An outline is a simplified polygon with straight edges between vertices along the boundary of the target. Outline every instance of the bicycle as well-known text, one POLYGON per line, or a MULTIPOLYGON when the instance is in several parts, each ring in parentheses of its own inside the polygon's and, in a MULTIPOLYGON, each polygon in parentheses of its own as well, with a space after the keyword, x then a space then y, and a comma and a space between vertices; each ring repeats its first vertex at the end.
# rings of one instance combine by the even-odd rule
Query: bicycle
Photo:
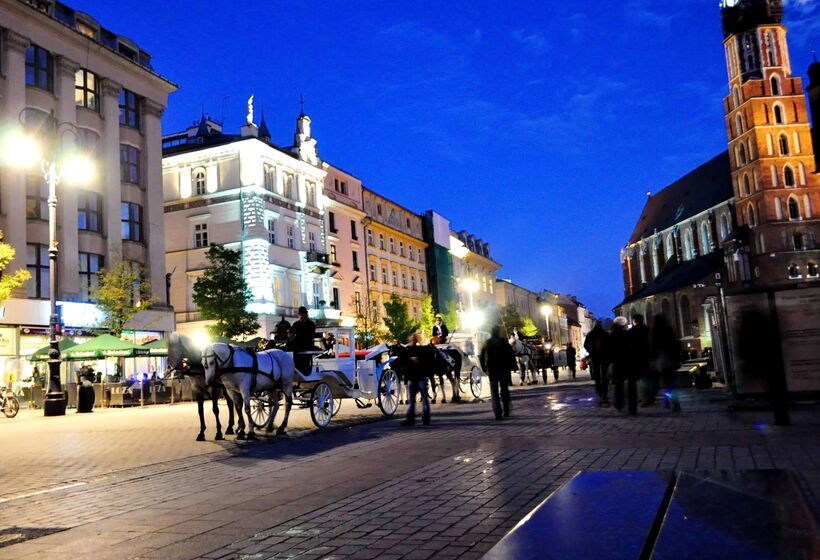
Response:
POLYGON ((14 418, 17 414, 20 408, 18 399, 8 391, 4 390, 0 394, 0 407, 7 418, 14 418))

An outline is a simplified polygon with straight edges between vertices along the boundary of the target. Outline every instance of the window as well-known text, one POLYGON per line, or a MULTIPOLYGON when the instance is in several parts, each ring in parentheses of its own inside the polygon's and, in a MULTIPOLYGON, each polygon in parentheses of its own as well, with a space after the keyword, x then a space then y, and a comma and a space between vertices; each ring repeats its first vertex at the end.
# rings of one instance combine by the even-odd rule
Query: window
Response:
POLYGON ((37 45, 33 44, 26 49, 25 72, 26 85, 42 89, 48 91, 53 91, 53 58, 50 52, 37 45))
POLYGON ((375 264, 370 264, 369 268, 370 274, 370 280, 375 282, 377 278, 376 269, 376 268, 375 264))
POLYGON ((806 249, 804 237, 802 233, 796 233, 792 235, 793 239, 793 247, 795 251, 803 251, 806 249))
POLYGON ((788 138, 785 134, 781 134, 779 138, 779 142, 780 154, 784 156, 789 155, 790 151, 789 146, 789 142, 788 138))
POLYGON ((804 194, 803 200, 804 208, 804 214, 806 218, 813 218, 813 213, 812 209, 811 200, 808 194, 804 194))
POLYGON ((337 233, 338 231, 336 227, 335 218, 335 214, 332 212, 328 212, 329 228, 330 232, 333 233, 337 233))
POLYGON ((329 248, 330 252, 330 262, 333 264, 338 264, 337 249, 336 245, 334 244, 330 244, 329 248))
POLYGON ((778 75, 772 75, 770 80, 772 93, 773 96, 777 96, 781 95, 780 81, 778 75))
POLYGON ((357 291, 355 292, 354 293, 354 303, 355 311, 357 315, 361 315, 361 293, 357 291))
POLYGON ((290 299, 291 307, 298 307, 301 303, 301 296, 300 283, 299 279, 295 278, 290 278, 290 299))
POLYGON ((809 262, 807 265, 807 276, 810 277, 818 277, 818 268, 817 264, 813 262, 809 262))
POLYGON ((308 182, 306 188, 306 192, 307 198, 306 203, 311 206, 316 206, 316 187, 314 183, 308 182))
POLYGON ((276 244, 277 240, 276 232, 277 228, 277 223, 275 219, 269 218, 267 222, 268 239, 270 244, 276 244))
POLYGON ((125 144, 120 144, 121 181, 130 183, 139 184, 140 180, 140 167, 139 163, 140 157, 140 151, 135 147, 125 144))
POLYGON ((372 230, 368 229, 366 230, 367 244, 370 246, 374 246, 373 235, 372 230))
POLYGON ((395 240, 391 237, 389 240, 390 252, 395 254, 395 240))
POLYGON ((295 248, 294 225, 288 225, 287 228, 287 244, 288 248, 293 249, 295 248))
POLYGON ((48 246, 41 244, 27 244, 27 270, 31 276, 30 280, 26 282, 27 296, 31 298, 45 299, 50 297, 49 261, 48 246))
POLYGON ((344 181, 339 180, 341 179, 336 178, 334 181, 334 190, 342 194, 346 195, 348 194, 347 183, 344 181))
POLYGON ((294 179, 293 175, 287 174, 284 178, 284 195, 286 198, 293 199, 294 197, 293 189, 294 179))
POLYGON ((398 276, 396 271, 394 269, 392 272, 392 284, 394 287, 398 287, 398 276))
POLYGON ((317 251, 316 238, 315 232, 310 231, 312 232, 309 232, 309 251, 313 252, 317 251))
POLYGON ((691 309, 688 297, 683 295, 680 300, 681 332, 684 338, 692 336, 692 330, 691 309))
POLYGON ((751 186, 750 182, 749 177, 748 175, 744 175, 743 181, 744 185, 744 192, 747 196, 751 195, 751 186))
POLYGON ((320 288, 320 284, 313 282, 313 306, 316 310, 320 307, 321 293, 320 288))
POLYGON ((399 253, 401 257, 405 257, 404 244, 405 243, 401 242, 400 241, 399 246, 399 253))
POLYGON ((423 292, 425 291, 425 285, 424 280, 425 279, 421 278, 419 280, 420 291, 423 292))
POLYGON ((742 116, 739 112, 736 116, 736 124, 737 132, 738 136, 743 134, 744 130, 742 116))
POLYGON ((673 257, 674 253, 674 248, 673 237, 670 233, 666 238, 665 243, 665 256, 667 261, 673 257))
POLYGON ((101 232, 102 228, 102 198, 99 194, 88 191, 80 191, 78 194, 78 230, 82 231, 101 232))
POLYGON ((702 254, 707 255, 711 250, 711 238, 709 228, 709 224, 704 221, 701 225, 700 237, 702 254))
POLYGON ((282 288, 282 278, 279 276, 273 276, 273 282, 272 287, 274 303, 278 305, 283 305, 282 288))
POLYGON ((275 169, 272 165, 266 164, 263 167, 263 176, 264 186, 266 190, 271 191, 275 191, 276 180, 275 169))
POLYGON ((684 254, 686 260, 691 260, 695 258, 694 244, 693 235, 691 229, 687 229, 684 235, 684 254))
POLYGON ((799 220, 801 216, 800 215, 799 203, 795 197, 789 197, 787 207, 788 205, 789 220, 799 220))
POLYGON ((789 278, 793 279, 797 278, 801 278, 800 271, 799 267, 794 264, 790 264, 788 268, 788 274, 789 278))
POLYGON ((783 107, 779 104, 775 104, 774 109, 774 118, 776 124, 785 124, 784 113, 783 107))
POLYGON ((739 91, 737 87, 733 87, 733 99, 735 108, 739 107, 740 103, 740 98, 739 91))
POLYGON ((768 30, 765 35, 765 42, 767 62, 769 66, 776 66, 775 43, 772 32, 768 30))
POLYGON ((135 203, 123 202, 121 205, 121 232, 123 240, 138 242, 143 242, 143 210, 141 206, 135 203))
POLYGON ((382 208, 381 204, 377 204, 377 215, 381 216, 382 214, 382 208))
POLYGON ((356 221, 351 219, 350 223, 351 233, 351 239, 354 240, 358 240, 357 229, 356 221))
POLYGON ((401 276, 402 280, 402 288, 407 289, 408 285, 407 280, 407 276, 405 272, 402 272, 401 276))
POLYGON ((747 158, 745 145, 741 143, 739 147, 739 165, 745 165, 747 162, 747 158))
POLYGON ((48 188, 44 181, 41 177, 26 176, 26 217, 30 219, 35 219, 48 220, 48 188))
POLYGON ((79 259, 80 289, 80 299, 83 301, 90 301, 95 291, 99 284, 99 272, 103 267, 104 256, 91 253, 87 253, 79 252, 79 259))
POLYGON ((784 176, 785 186, 791 188, 795 187, 795 178, 793 169, 787 165, 784 169, 784 176))
POLYGON ((338 310, 340 309, 340 298, 341 300, 339 288, 334 287, 332 290, 332 296, 331 307, 338 310))
POLYGON ((140 99, 135 93, 125 89, 120 91, 119 100, 119 123, 128 127, 138 129, 140 128, 140 99))
POLYGON ((755 227, 757 224, 756 215, 755 211, 754 206, 750 203, 748 207, 747 216, 747 222, 750 227, 755 227))
POLYGON ((204 168, 198 168, 193 171, 192 176, 193 189, 194 195, 199 196, 206 194, 207 190, 207 177, 206 172, 204 168))
POLYGON ((194 248, 201 248, 208 247, 209 243, 208 232, 208 227, 207 223, 198 223, 194 225, 194 248))
POLYGON ((85 69, 79 69, 75 75, 75 104, 79 107, 83 107, 97 112, 99 108, 98 101, 98 80, 95 74, 85 69))
POLYGON ((423 254, 421 249, 418 249, 418 261, 419 263, 423 263, 423 254))
POLYGON ((76 25, 76 29, 82 34, 93 39, 97 39, 97 30, 90 25, 80 20, 77 20, 76 25))
POLYGON ((727 215, 723 214, 720 219, 720 230, 721 240, 725 240, 729 237, 730 229, 729 219, 727 215))
POLYGON ((416 283, 416 277, 417 276, 413 275, 411 277, 411 289, 415 292, 417 288, 416 283))
POLYGON ((358 255, 357 251, 353 251, 352 254, 352 266, 354 271, 358 271, 360 270, 358 260, 358 255))
POLYGON ((383 284, 387 284, 388 282, 388 278, 387 269, 386 267, 382 267, 382 269, 381 280, 383 284))
POLYGON ((379 236, 379 247, 381 250, 385 250, 384 235, 380 233, 379 236))

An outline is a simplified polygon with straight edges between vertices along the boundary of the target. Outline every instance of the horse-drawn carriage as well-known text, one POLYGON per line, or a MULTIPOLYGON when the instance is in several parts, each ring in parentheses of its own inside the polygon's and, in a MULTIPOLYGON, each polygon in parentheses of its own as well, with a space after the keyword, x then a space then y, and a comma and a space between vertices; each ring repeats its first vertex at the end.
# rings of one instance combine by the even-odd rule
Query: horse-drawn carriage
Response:
MULTIPOLYGON (((478 354, 491 335, 482 331, 471 332, 461 331, 453 331, 449 336, 446 344, 437 345, 437 349, 456 351, 461 356, 457 382, 460 386, 469 384, 470 391, 475 398, 480 398, 482 389, 482 378, 484 374, 478 354)), ((460 360, 456 360, 457 365, 460 360)), ((458 388, 463 391, 462 387, 458 388)))

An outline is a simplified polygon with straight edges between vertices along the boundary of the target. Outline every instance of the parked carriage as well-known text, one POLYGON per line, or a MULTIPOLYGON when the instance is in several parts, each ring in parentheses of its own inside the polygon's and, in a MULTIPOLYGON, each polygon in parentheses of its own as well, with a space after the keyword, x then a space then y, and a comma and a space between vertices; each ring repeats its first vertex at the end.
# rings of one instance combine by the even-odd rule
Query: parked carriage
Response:
MULTIPOLYGON (((312 421, 319 428, 326 428, 342 406, 342 399, 353 399, 358 408, 369 408, 375 403, 386 417, 393 416, 397 411, 399 400, 399 387, 396 372, 388 367, 392 359, 386 344, 367 351, 355 351, 355 333, 352 327, 317 328, 317 335, 332 333, 334 342, 328 351, 319 350, 300 353, 312 356, 310 375, 305 375, 297 370, 294 375, 294 403, 303 408, 309 408, 312 421)), ((267 425, 274 403, 267 393, 256 393, 252 398, 250 422, 257 428, 267 425)))
POLYGON ((480 398, 482 389, 482 378, 484 374, 479 357, 480 350, 490 337, 489 333, 481 331, 472 332, 462 331, 455 331, 449 334, 447 344, 436 346, 441 349, 456 349, 461 355, 461 367, 458 377, 461 392, 465 390, 461 385, 469 385, 470 390, 475 398, 480 398))

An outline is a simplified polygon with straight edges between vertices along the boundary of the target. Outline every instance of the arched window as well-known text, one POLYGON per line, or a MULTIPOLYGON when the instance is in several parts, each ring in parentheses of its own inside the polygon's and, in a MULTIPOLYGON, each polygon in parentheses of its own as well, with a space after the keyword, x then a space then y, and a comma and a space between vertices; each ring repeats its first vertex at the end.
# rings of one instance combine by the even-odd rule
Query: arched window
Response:
POLYGON ((744 192, 747 196, 751 195, 751 185, 750 180, 748 175, 744 175, 743 180, 744 188, 744 192))
POLYGON ((779 141, 780 155, 784 156, 789 155, 790 151, 789 146, 789 142, 788 137, 784 134, 779 135, 779 141))
POLYGON ((798 201, 796 197, 790 196, 787 203, 789 216, 789 220, 800 220, 800 210, 798 201))
POLYGON ((754 206, 750 203, 748 207, 747 214, 747 222, 750 227, 754 227, 757 225, 757 221, 754 206))
POLYGON ((740 105, 740 100, 739 89, 735 86, 732 93, 735 108, 739 107, 740 105))
POLYGON ((709 223, 705 221, 701 223, 700 231, 701 253, 705 255, 711 252, 711 244, 709 223))
POLYGON ((666 238, 665 243, 665 253, 667 262, 673 257, 674 253, 674 238, 672 234, 668 234, 666 238))
POLYGON ((684 255, 686 260, 691 260, 695 258, 695 252, 693 234, 691 229, 687 229, 684 235, 684 255))
POLYGON ((776 219, 778 220, 782 220, 783 218, 783 211, 782 202, 780 198, 781 197, 775 197, 775 209, 776 219))
POLYGON ((264 186, 267 190, 271 191, 275 191, 275 168, 271 165, 265 164, 263 167, 264 176, 263 178, 264 182, 264 186))
POLYGON ((681 334, 682 332, 683 337, 687 337, 691 336, 692 330, 691 310, 689 300, 687 296, 682 296, 680 301, 681 334))
POLYGON ((194 188, 193 190, 195 195, 202 195, 206 194, 207 190, 206 185, 206 172, 204 168, 198 168, 193 171, 192 176, 192 180, 194 188))
POLYGON ((791 188, 795 187, 795 178, 793 169, 787 165, 784 169, 784 178, 785 186, 791 188))
POLYGON ((810 198, 808 194, 804 194, 803 200, 804 210, 806 218, 813 218, 813 212, 810 198))
POLYGON ((720 230, 721 240, 726 240, 730 233, 730 224, 729 217, 725 214, 723 214, 720 219, 720 230))
POLYGON ((741 143, 739 147, 739 161, 740 165, 745 165, 747 162, 747 157, 745 145, 741 143))
POLYGON ((652 263, 653 279, 658 276, 660 267, 659 262, 659 255, 660 247, 656 246, 653 240, 651 249, 652 253, 651 258, 652 256, 652 263))
POLYGON ((736 116, 736 123, 737 133, 738 135, 742 135, 744 133, 744 129, 742 116, 739 112, 736 116))
POLYGON ((768 66, 776 66, 775 44, 773 35, 771 31, 767 31, 765 36, 767 61, 768 66))
POLYGON ((772 96, 777 96, 781 95, 780 78, 776 75, 772 75, 770 80, 772 92, 772 96))
POLYGON ((778 103, 774 105, 774 118, 776 124, 785 124, 785 112, 781 104, 778 103))
POLYGON ((744 58, 745 64, 745 72, 749 72, 756 67, 755 60, 754 45, 751 33, 746 33, 743 37, 744 58))

